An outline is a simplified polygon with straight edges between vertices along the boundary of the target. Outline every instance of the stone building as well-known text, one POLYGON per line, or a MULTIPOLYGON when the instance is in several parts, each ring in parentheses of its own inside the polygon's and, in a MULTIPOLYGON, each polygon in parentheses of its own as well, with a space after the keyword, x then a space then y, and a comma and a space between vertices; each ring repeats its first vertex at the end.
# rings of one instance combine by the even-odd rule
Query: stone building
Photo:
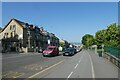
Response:
POLYGON ((0 34, 0 39, 2 42, 3 52, 20 52, 25 51, 23 52, 28 52, 28 49, 32 47, 30 46, 33 44, 30 44, 34 41, 31 41, 30 37, 31 38, 33 39, 32 32, 32 26, 27 23, 22 22, 13 18, 13 19, 10 20, 4 27, 1 31, 0 34))
POLYGON ((40 48, 46 48, 48 45, 48 41, 50 38, 50 45, 53 45, 58 46, 59 44, 59 39, 54 35, 50 36, 49 32, 45 31, 42 26, 40 29, 38 26, 34 26, 34 25, 23 22, 13 18, 14 19, 12 19, 4 26, 2 30, 0 30, 0 40, 2 43, 2 48, 3 50, 1 51, 6 52, 27 52, 25 53, 30 52, 36 51, 40 48))

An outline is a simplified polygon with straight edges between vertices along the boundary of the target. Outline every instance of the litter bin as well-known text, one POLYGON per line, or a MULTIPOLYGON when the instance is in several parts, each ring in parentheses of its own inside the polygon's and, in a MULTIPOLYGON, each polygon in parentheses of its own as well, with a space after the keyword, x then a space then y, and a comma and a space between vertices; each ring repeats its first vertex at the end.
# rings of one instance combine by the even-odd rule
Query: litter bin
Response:
POLYGON ((97 52, 100 58, 101 56, 102 58, 102 45, 100 44, 101 45, 97 45, 97 52))
POLYGON ((101 56, 102 58, 102 49, 98 49, 97 51, 100 58, 101 56))

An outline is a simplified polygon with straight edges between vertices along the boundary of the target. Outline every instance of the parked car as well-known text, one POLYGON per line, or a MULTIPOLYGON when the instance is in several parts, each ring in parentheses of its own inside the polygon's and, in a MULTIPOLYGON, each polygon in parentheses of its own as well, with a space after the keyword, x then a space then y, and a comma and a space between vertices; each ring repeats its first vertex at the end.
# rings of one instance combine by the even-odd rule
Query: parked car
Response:
POLYGON ((43 54, 44 58, 46 56, 54 56, 59 55, 59 51, 58 47, 54 46, 48 46, 47 49, 44 50, 42 54, 43 54))
POLYGON ((75 53, 75 49, 73 48, 69 48, 65 49, 65 50, 63 54, 63 56, 73 56, 75 53))
POLYGON ((77 53, 77 49, 76 48, 73 48, 74 50, 75 55, 77 53))

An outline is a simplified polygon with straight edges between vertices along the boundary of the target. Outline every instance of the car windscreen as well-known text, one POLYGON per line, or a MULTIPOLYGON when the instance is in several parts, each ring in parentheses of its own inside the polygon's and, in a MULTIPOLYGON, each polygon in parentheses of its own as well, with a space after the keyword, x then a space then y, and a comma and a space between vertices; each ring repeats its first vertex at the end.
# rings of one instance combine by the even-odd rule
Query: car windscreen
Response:
POLYGON ((65 51, 73 51, 73 49, 72 48, 69 48, 65 49, 65 51))
POLYGON ((53 50, 55 48, 48 48, 45 50, 53 50))

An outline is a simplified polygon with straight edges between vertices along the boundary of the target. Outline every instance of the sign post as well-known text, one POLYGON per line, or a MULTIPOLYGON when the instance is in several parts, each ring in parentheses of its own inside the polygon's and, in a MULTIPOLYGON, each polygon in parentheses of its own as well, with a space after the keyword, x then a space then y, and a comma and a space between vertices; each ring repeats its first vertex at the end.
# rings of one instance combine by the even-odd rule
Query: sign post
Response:
POLYGON ((48 40, 48 45, 50 45, 50 40, 48 40))

